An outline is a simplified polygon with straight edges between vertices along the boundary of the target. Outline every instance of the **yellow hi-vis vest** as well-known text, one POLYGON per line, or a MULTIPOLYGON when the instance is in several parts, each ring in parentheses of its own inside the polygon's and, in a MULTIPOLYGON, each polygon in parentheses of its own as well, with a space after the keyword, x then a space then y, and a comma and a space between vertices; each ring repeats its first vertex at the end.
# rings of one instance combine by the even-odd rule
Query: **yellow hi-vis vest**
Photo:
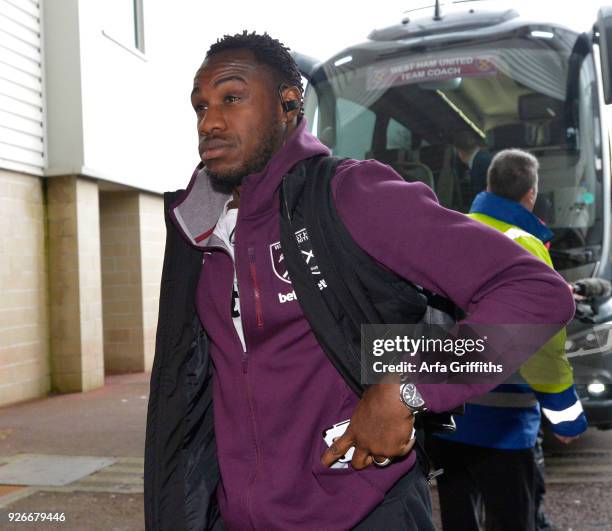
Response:
MULTIPOLYGON (((566 331, 563 329, 524 363, 519 372, 525 381, 536 391, 547 393, 556 393, 564 391, 573 384, 573 373, 572 368, 565 354, 566 331)), ((546 247, 538 238, 516 226, 504 222, 480 213, 471 213, 469 217, 498 230, 553 268, 553 264, 549 253, 546 247)), ((546 407, 543 411, 546 415, 546 407)))

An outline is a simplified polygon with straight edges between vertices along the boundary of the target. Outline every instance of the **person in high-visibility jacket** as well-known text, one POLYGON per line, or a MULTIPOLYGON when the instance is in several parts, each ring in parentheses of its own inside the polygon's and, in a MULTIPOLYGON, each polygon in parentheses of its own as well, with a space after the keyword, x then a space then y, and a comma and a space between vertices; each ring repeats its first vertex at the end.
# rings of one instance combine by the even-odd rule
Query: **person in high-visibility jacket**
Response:
MULTIPOLYGON (((445 472, 438 480, 443 529, 449 531, 478 529, 482 504, 484 508, 487 529, 531 531, 535 528, 535 466, 533 451, 541 421, 541 412, 546 417, 555 436, 567 444, 587 429, 587 421, 573 382, 573 373, 564 351, 566 333, 563 329, 526 362, 519 370, 523 383, 504 383, 489 393, 466 404, 465 415, 456 417, 457 430, 454 434, 436 435, 430 449, 433 459, 445 472)), ((496 153, 487 173, 487 190, 478 194, 473 201, 469 216, 499 231, 552 267, 550 255, 544 244, 552 238, 552 232, 532 213, 538 193, 538 160, 523 150, 511 149, 496 153)))

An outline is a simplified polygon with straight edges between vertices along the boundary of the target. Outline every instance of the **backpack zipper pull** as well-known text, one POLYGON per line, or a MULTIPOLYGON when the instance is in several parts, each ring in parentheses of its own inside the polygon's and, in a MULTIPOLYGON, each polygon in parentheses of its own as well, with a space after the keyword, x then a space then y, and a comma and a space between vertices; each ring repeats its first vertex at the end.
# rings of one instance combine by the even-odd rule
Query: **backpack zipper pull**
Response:
POLYGON ((431 485, 434 479, 440 476, 444 473, 444 469, 440 468, 429 473, 427 477, 427 483, 431 485))

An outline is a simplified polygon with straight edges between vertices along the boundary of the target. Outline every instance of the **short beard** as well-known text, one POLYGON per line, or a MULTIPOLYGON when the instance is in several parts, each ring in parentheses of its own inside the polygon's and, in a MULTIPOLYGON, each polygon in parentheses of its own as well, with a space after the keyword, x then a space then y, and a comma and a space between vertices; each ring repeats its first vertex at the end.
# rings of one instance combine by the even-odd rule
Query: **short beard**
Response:
POLYGON ((240 167, 221 173, 217 173, 207 170, 207 173, 210 178, 214 189, 223 193, 230 193, 236 188, 241 185, 244 178, 251 174, 261 172, 265 167, 276 151, 281 143, 282 132, 272 123, 270 127, 255 150, 253 156, 240 167))

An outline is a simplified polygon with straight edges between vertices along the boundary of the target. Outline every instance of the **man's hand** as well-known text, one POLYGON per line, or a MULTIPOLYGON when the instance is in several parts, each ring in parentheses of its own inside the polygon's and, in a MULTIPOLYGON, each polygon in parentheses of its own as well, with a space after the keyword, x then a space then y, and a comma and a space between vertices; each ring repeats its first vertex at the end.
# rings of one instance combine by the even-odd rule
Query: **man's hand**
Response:
POLYGON ((413 447, 415 439, 411 439, 414 417, 408 408, 400 401, 399 384, 377 384, 368 388, 356 408, 352 416, 351 421, 345 433, 334 442, 324 453, 321 460, 322 464, 328 467, 340 458, 354 445, 355 449, 351 463, 354 469, 359 470, 371 465, 375 456, 377 462, 382 462, 386 458, 392 458, 406 455, 413 447))

